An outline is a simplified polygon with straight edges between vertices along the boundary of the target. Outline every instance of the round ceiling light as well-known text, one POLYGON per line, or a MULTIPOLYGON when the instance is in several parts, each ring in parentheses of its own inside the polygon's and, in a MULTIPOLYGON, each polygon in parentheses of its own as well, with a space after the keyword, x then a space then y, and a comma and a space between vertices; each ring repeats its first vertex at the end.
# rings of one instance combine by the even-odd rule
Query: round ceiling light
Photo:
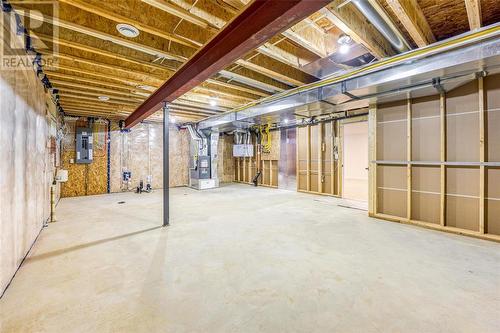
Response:
POLYGON ((341 54, 345 54, 349 52, 351 45, 353 41, 351 37, 350 36, 346 34, 343 34, 339 36, 338 41, 339 47, 339 51, 341 54))
POLYGON ((348 45, 352 43, 352 39, 349 35, 345 34, 341 34, 338 39, 338 44, 343 45, 348 45))
POLYGON ((117 24, 116 28, 120 34, 121 34, 126 37, 133 38, 139 36, 139 30, 135 27, 129 24, 125 24, 124 23, 120 24, 117 24))
POLYGON ((215 107, 218 103, 218 97, 214 96, 212 97, 210 97, 209 102, 209 104, 213 107, 215 107))
POLYGON ((110 97, 108 96, 106 96, 102 95, 104 96, 100 96, 97 98, 101 101, 109 101, 110 97))

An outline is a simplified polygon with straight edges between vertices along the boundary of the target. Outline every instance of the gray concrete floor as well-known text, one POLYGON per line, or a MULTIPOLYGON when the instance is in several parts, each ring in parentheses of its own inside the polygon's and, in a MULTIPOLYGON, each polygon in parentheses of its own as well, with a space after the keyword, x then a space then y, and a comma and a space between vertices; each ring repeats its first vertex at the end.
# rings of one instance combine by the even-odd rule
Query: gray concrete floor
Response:
POLYGON ((205 192, 182 188, 172 189, 172 226, 161 229, 161 192, 139 195, 131 193, 64 199, 58 205, 58 222, 43 231, 31 254, 0 302, 0 332, 332 332, 500 332, 500 244, 368 218, 365 212, 337 206, 338 199, 236 184, 205 192))

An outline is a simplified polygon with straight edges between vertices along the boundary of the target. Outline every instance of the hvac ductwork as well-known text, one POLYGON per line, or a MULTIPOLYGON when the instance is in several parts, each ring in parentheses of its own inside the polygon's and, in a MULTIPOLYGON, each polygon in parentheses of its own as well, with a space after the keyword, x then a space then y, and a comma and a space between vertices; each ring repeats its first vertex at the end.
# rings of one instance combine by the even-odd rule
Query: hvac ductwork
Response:
POLYGON ((215 128, 221 131, 232 131, 236 129, 248 128, 254 124, 262 124, 264 118, 266 122, 278 122, 285 118, 308 117, 367 107, 371 103, 379 103, 398 99, 410 92, 416 97, 436 94, 439 88, 448 91, 459 85, 474 79, 474 73, 485 71, 491 74, 500 72, 500 24, 494 24, 420 49, 411 51, 334 76, 251 103, 227 113, 211 117, 198 123, 199 128, 215 128))
POLYGON ((410 49, 409 44, 397 30, 397 29, 387 16, 383 17, 377 9, 373 5, 370 0, 352 0, 350 1, 370 22, 390 43, 395 49, 397 51, 400 53, 404 52, 410 49))

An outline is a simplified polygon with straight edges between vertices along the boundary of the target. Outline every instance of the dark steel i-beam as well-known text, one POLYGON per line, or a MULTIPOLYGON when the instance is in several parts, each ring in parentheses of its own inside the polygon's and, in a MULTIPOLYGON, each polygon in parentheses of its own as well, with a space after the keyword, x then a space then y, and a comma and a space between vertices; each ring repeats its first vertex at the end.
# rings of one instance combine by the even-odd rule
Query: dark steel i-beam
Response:
POLYGON ((169 225, 169 105, 165 102, 163 106, 163 225, 164 227, 169 225))
POLYGON ((160 109, 162 102, 172 102, 249 52, 258 47, 277 34, 283 31, 327 5, 332 0, 254 0, 244 11, 228 24, 213 38, 203 47, 127 118, 125 122, 126 128, 130 128, 160 109))

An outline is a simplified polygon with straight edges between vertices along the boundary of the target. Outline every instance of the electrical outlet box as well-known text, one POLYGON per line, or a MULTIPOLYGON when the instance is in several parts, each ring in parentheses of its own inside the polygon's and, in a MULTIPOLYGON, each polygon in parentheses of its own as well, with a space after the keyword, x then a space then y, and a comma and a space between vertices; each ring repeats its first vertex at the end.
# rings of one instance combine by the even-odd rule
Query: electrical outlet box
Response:
POLYGON ((92 163, 93 159, 93 143, 92 128, 80 128, 80 127, 76 129, 76 163, 81 164, 88 164, 92 163))

